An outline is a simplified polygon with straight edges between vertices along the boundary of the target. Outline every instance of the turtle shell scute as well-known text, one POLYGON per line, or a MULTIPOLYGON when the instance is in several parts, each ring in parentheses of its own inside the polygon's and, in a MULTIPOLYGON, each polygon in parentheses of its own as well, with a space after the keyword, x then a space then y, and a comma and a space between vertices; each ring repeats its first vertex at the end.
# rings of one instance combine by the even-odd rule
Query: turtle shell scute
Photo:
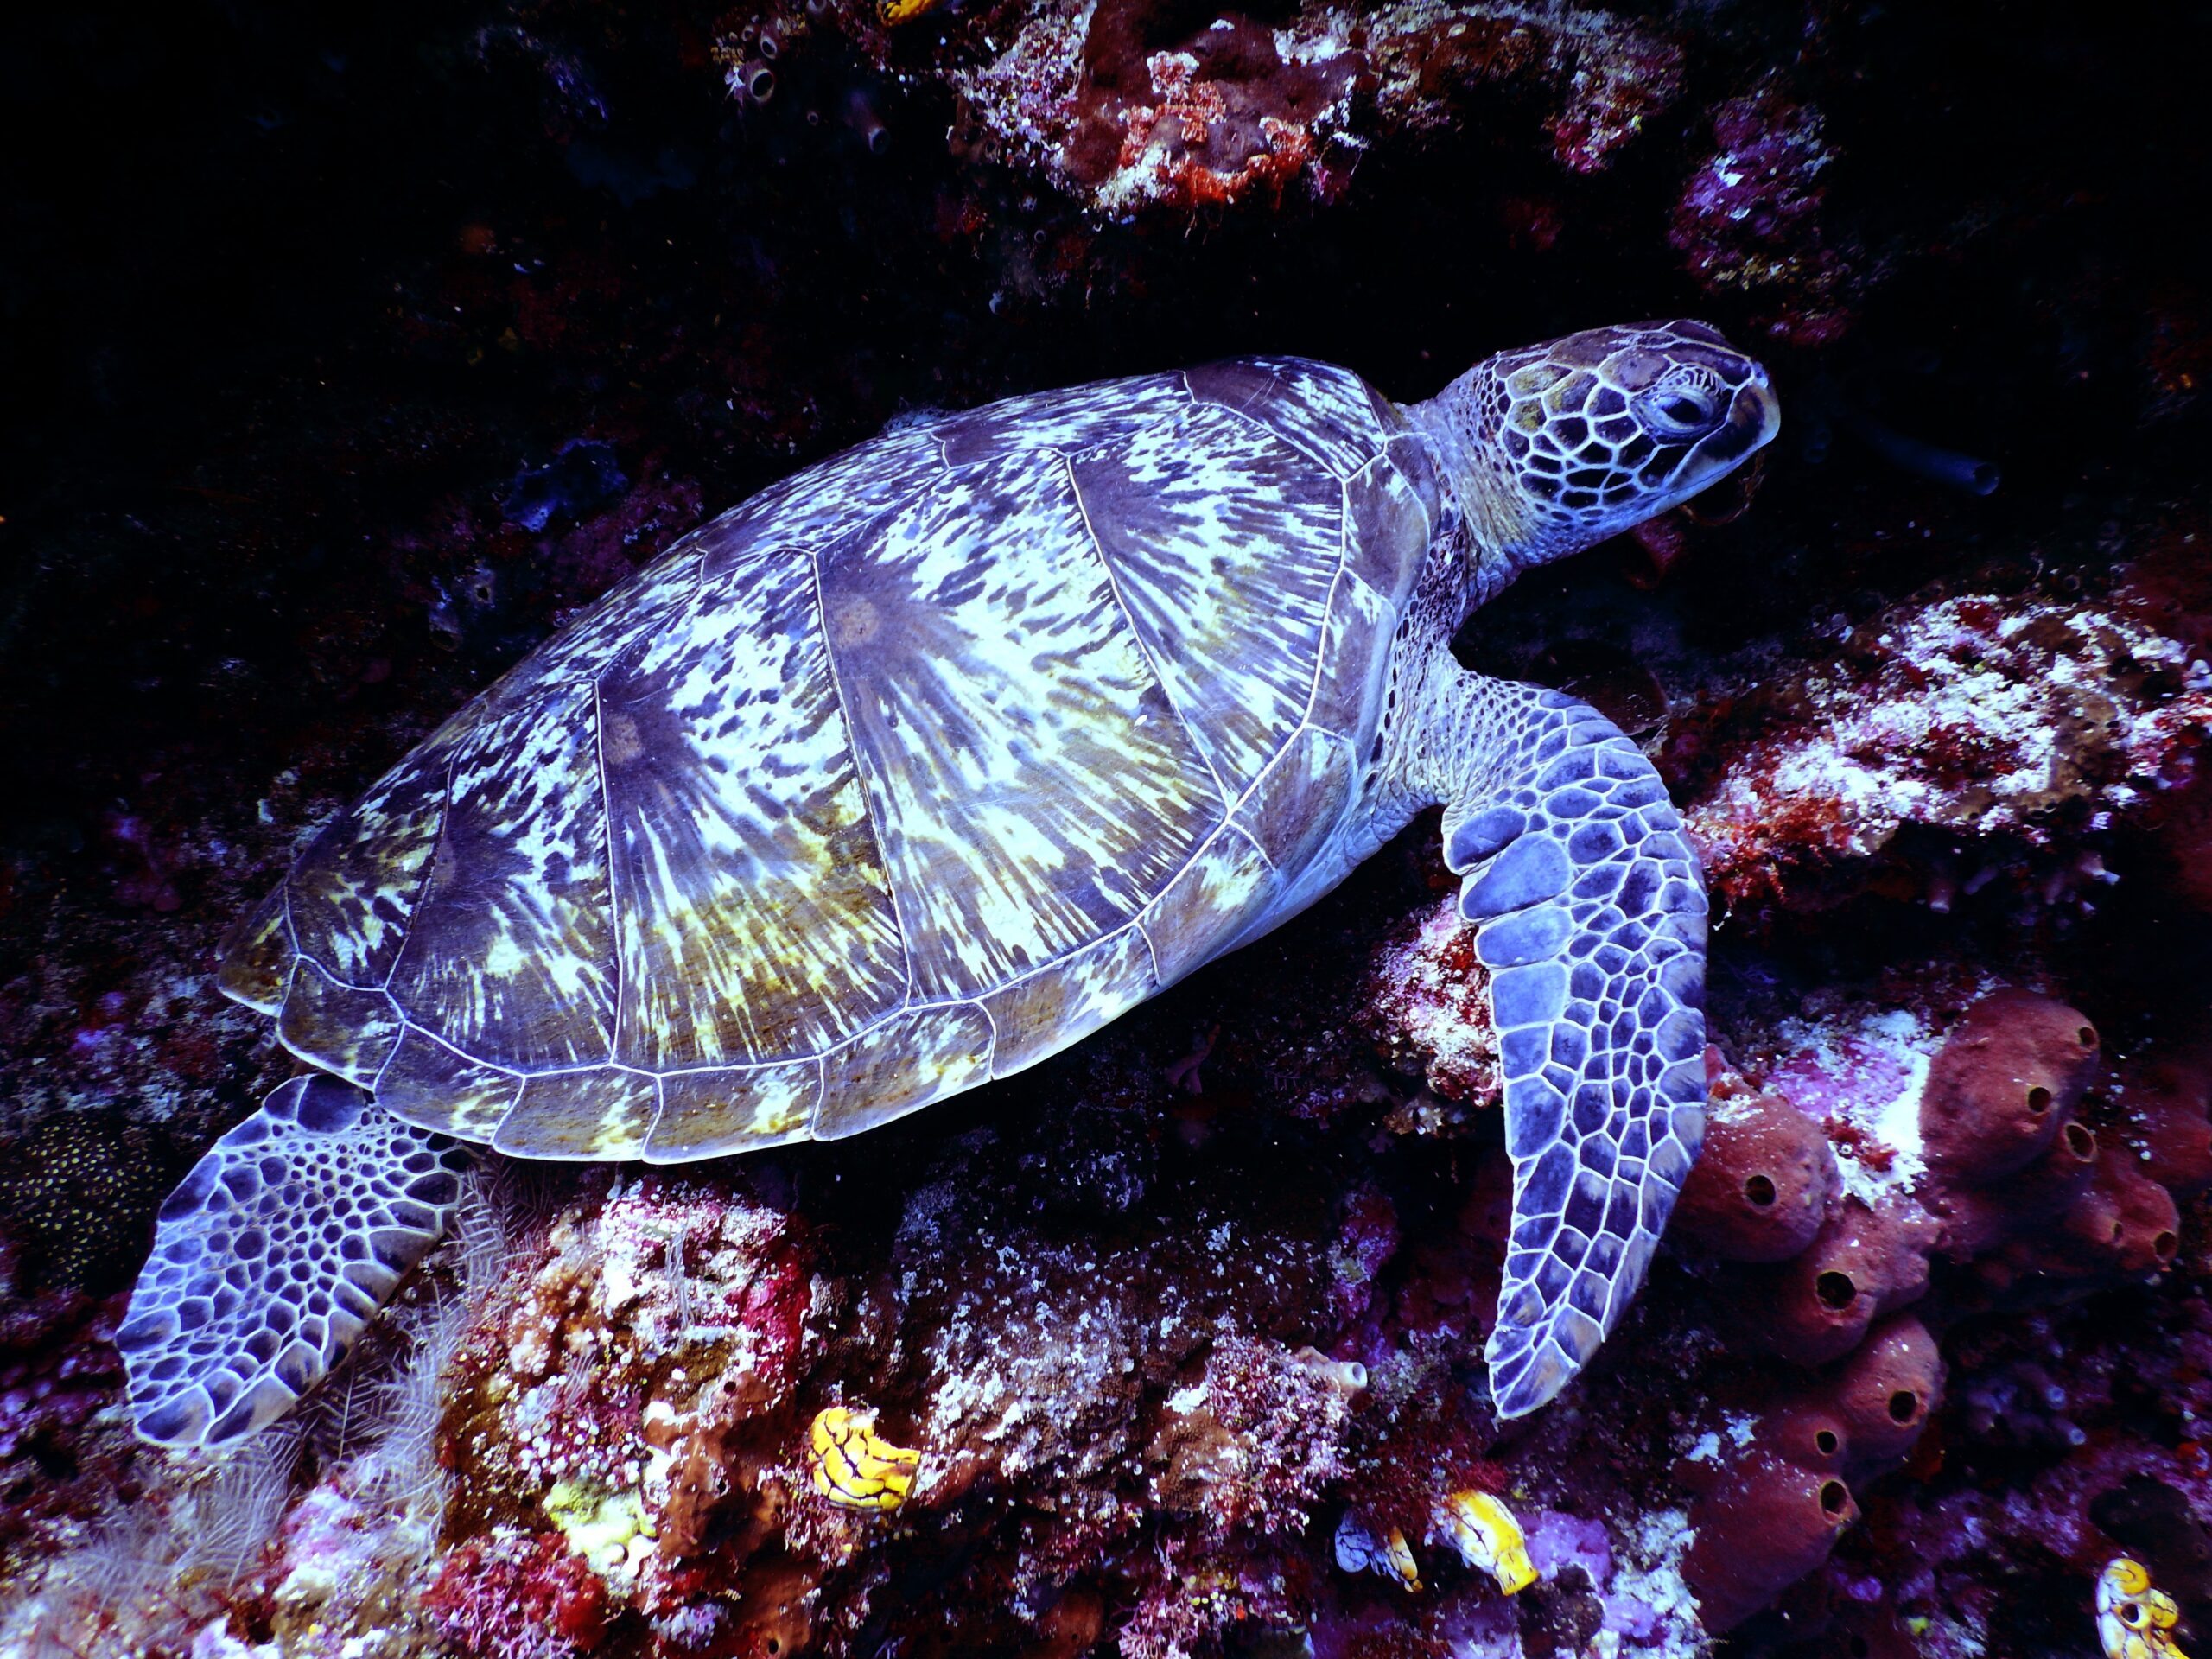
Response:
POLYGON ((1195 401, 1230 409, 1274 433, 1341 480, 1354 475, 1380 452, 1390 434, 1378 419, 1373 391, 1359 376, 1331 365, 1290 358, 1249 358, 1217 362, 1185 372, 1184 378, 1195 401))

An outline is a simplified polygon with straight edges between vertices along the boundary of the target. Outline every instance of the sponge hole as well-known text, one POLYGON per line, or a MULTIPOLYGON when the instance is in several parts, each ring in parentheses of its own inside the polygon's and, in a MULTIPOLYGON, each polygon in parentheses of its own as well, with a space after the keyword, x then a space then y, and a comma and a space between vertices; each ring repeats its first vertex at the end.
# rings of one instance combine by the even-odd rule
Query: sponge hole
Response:
POLYGON ((1745 1181, 1744 1188, 1745 1198, 1755 1206, 1763 1209, 1773 1205, 1777 1196, 1776 1185, 1769 1177, 1762 1173, 1751 1175, 1745 1181))
POLYGON ((1857 1297, 1856 1284, 1849 1274, 1840 1270, 1832 1269, 1821 1273, 1816 1277, 1814 1286, 1815 1295, 1823 1306, 1833 1311, 1840 1312, 1849 1308, 1857 1297))
POLYGON ((2048 1088, 2038 1085, 2031 1089, 2026 1096, 2026 1106, 2031 1115, 2040 1116, 2050 1109, 2053 1096, 2048 1088))
POLYGON ((1902 1425, 1911 1422, 1920 1411, 1920 1400, 1918 1395, 1911 1390, 1900 1389, 1892 1393, 1889 1398, 1887 1408, 1891 1419, 1902 1425))
POLYGON ((1822 1510, 1830 1516, 1840 1516, 1847 1511, 1851 1498, 1845 1484, 1838 1480, 1830 1480, 1822 1484, 1819 1491, 1819 1499, 1822 1510))

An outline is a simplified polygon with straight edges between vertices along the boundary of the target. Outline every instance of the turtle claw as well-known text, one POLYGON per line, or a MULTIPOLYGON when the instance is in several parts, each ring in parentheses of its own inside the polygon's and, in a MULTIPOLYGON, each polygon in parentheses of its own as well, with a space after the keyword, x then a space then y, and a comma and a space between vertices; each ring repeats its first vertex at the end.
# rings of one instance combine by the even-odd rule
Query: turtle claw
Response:
POLYGON ((1501 852, 1523 833, 1528 823, 1525 815, 1511 807, 1499 806, 1483 810, 1455 824, 1446 825, 1445 855, 1447 867, 1455 872, 1466 872, 1474 865, 1501 852))
POLYGON ((1574 869, 1566 849, 1549 835, 1523 833, 1463 884, 1460 903, 1462 915, 1471 920, 1484 921, 1534 906, 1560 895, 1573 877, 1574 869))

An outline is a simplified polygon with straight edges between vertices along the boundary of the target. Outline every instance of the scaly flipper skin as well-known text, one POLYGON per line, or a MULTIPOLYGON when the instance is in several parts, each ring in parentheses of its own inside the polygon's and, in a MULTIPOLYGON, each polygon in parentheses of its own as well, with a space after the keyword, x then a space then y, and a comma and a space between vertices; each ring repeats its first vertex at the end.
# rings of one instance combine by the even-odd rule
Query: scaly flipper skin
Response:
POLYGON ((140 1434, 162 1445, 220 1446, 238 1440, 281 1414, 330 1370, 451 1221, 466 1154, 449 1139, 409 1126, 375 1108, 365 1093, 327 1075, 288 1081, 209 1150, 162 1207, 153 1249, 117 1338, 128 1370, 132 1414, 140 1434))
POLYGON ((1590 1358, 1633 1298, 1703 1137, 1703 993, 1707 903, 1694 856, 1652 764, 1609 720, 1564 693, 1453 671, 1438 695, 1452 702, 1465 754, 1444 823, 1446 865, 1464 875, 1461 912, 1482 924, 1475 952, 1487 969, 1503 1061, 1508 1145, 1514 1168, 1513 1220, 1497 1323, 1486 1348, 1494 1402, 1501 1417, 1520 1416, 1548 1402, 1590 1358))

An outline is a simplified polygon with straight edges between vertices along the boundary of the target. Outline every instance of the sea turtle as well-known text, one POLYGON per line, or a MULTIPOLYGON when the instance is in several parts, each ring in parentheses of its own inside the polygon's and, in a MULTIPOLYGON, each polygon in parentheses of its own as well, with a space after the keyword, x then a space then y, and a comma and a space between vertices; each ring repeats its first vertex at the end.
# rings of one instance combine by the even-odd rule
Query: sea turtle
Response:
POLYGON ((314 1066, 216 1143, 168 1201, 120 1337, 139 1432, 164 1444, 228 1443, 281 1414, 328 1370, 448 1221, 463 1141, 522 1158, 678 1163, 860 1131, 1039 1061, 1308 906, 1433 803, 1484 963, 1501 1042, 1515 1213, 1488 1372, 1501 1414, 1538 1408, 1586 1362, 1635 1292, 1702 1135, 1705 898, 1694 857, 1652 765, 1609 721, 1569 695, 1467 672, 1447 645, 1465 615, 1528 568, 1591 545, 1705 489, 1775 435, 1779 415, 1764 371, 1702 323, 1669 321, 1587 331, 1484 360, 1429 402, 1400 406, 1344 367, 1261 357, 1037 394, 907 424, 785 480, 679 541, 432 734, 319 835, 226 945, 219 982, 314 1066))

